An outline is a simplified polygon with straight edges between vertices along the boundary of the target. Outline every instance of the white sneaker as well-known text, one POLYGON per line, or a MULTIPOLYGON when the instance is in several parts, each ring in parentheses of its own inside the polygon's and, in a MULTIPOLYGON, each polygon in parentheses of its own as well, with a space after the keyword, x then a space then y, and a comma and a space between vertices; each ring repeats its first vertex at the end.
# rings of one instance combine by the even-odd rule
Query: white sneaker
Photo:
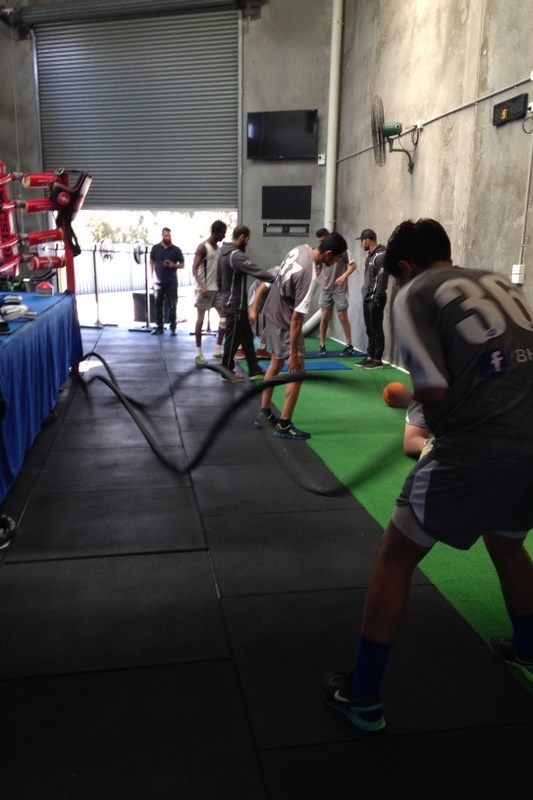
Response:
POLYGON ((203 365, 207 363, 207 359, 205 357, 202 353, 200 353, 196 355, 195 362, 197 365, 203 365))

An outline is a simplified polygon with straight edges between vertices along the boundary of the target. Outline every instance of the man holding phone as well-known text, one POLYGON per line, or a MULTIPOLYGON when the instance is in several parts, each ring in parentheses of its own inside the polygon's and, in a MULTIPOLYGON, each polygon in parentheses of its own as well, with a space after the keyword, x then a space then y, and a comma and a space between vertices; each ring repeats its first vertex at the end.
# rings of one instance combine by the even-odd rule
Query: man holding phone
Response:
POLYGON ((150 264, 154 289, 156 316, 156 328, 152 331, 152 335, 162 335, 164 331, 164 303, 166 298, 168 306, 171 336, 176 336, 177 302, 177 291, 178 285, 177 270, 184 268, 184 258, 181 249, 172 243, 171 230, 165 226, 162 230, 162 241, 151 248, 150 257, 150 264))

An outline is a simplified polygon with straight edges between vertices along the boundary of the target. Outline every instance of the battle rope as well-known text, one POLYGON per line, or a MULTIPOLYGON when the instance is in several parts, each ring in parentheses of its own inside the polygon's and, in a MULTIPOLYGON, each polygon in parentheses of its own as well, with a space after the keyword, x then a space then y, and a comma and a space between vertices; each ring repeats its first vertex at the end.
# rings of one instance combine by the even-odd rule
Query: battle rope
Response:
MULTIPOLYGON (((95 351, 90 351, 82 356, 82 361, 95 357, 101 362, 109 377, 98 374, 91 375, 90 379, 84 379, 78 372, 78 379, 86 386, 94 380, 99 380, 109 387, 131 416, 157 458, 166 466, 181 476, 194 469, 213 445, 225 426, 228 419, 242 406, 247 403, 254 397, 262 393, 265 388, 281 386, 291 382, 318 381, 333 383, 340 381, 333 376, 302 373, 288 373, 260 383, 244 390, 240 396, 221 411, 213 423, 202 444, 186 468, 181 468, 170 460, 162 451, 134 407, 145 409, 146 405, 134 400, 123 393, 112 370, 103 357, 95 351)), ((345 485, 336 480, 335 485, 327 486, 317 483, 306 474, 302 466, 292 459, 286 449, 282 449, 284 440, 274 437, 271 432, 263 429, 263 433, 279 464, 295 484, 312 493, 327 496, 334 496, 346 493, 348 487, 353 485, 359 479, 355 476, 345 485)), ((233 374, 219 364, 196 365, 181 376, 171 386, 172 391, 178 389, 180 384, 199 369, 207 369, 231 380, 233 374)))

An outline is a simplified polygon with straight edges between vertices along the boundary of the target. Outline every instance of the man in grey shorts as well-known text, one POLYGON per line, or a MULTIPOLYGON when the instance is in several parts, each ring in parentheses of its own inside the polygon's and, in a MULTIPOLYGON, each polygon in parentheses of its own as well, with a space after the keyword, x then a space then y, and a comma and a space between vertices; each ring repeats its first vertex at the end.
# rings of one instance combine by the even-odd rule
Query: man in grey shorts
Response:
MULTIPOLYGON (((344 357, 354 355, 351 334, 351 327, 348 317, 349 296, 347 279, 355 270, 357 265, 347 250, 332 269, 325 271, 319 299, 319 305, 321 309, 320 334, 318 354, 323 357, 328 355, 325 343, 329 326, 334 308, 335 308, 345 336, 345 346, 340 355, 344 357)), ((321 228, 316 231, 317 241, 322 241, 329 233, 328 229, 321 228)))
MULTIPOLYGON (((332 267, 346 250, 347 246, 345 239, 338 233, 330 233, 314 249, 305 244, 293 248, 286 256, 264 304, 263 313, 266 319, 266 346, 272 357, 265 376, 266 381, 278 375, 287 360, 288 372, 303 373, 305 369, 304 355, 305 345, 302 330, 304 319, 309 310, 310 301, 316 286, 318 266, 332 267)), ((292 381, 286 384, 280 419, 271 410, 273 387, 266 388, 261 394, 261 410, 255 422, 256 427, 262 427, 266 424, 274 426, 274 437, 296 440, 309 439, 311 435, 292 424, 292 417, 302 384, 298 381, 292 381)))
POLYGON ((466 551, 482 536, 498 575, 513 635, 492 637, 491 648, 499 658, 519 669, 533 683, 533 563, 523 543, 533 521, 533 314, 516 288, 499 273, 452 267, 450 241, 440 223, 425 218, 416 222, 408 220, 397 227, 388 241, 384 265, 400 287, 393 306, 393 323, 403 360, 412 378, 415 399, 423 403, 424 418, 435 437, 433 448, 418 461, 405 482, 383 537, 367 591, 355 668, 349 674, 327 673, 322 689, 328 704, 345 715, 359 729, 372 732, 385 727, 379 691, 388 657, 405 612, 413 570, 437 542, 466 551))
POLYGON ((219 321, 214 352, 214 359, 222 360, 222 346, 225 330, 225 319, 221 308, 222 296, 217 283, 217 269, 220 250, 218 246, 223 240, 226 234, 227 226, 223 221, 217 220, 211 224, 211 232, 209 238, 197 246, 192 267, 193 276, 196 282, 195 297, 195 306, 197 310, 197 317, 195 328, 196 355, 195 360, 198 365, 206 364, 207 360, 202 351, 202 330, 205 314, 214 307, 218 315, 219 321))

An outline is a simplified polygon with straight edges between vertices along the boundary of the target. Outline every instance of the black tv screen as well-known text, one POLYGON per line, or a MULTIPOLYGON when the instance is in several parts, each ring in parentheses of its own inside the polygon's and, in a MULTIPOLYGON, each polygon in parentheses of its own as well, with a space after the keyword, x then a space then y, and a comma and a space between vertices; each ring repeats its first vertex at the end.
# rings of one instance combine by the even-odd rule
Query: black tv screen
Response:
POLYGON ((247 122, 247 155, 249 159, 264 160, 283 160, 316 159, 318 154, 318 110, 305 110, 254 112, 248 113, 247 122))
POLYGON ((312 185, 295 185, 293 186, 262 186, 262 219, 279 220, 310 220, 311 213, 312 185))

